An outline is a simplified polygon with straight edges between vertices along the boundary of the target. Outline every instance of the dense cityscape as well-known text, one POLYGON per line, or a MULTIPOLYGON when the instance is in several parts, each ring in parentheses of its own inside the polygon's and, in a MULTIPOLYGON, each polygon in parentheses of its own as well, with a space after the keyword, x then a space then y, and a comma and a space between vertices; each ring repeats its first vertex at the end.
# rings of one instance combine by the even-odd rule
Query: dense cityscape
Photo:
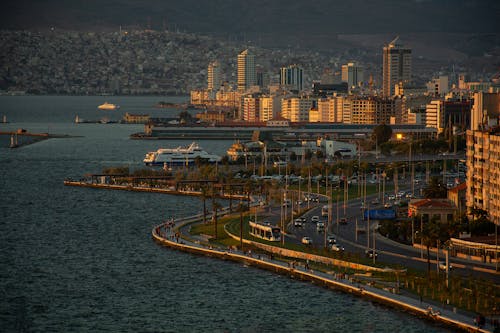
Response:
MULTIPOLYGON (((500 206, 500 51, 498 32, 489 32, 491 22, 472 32, 442 28, 454 24, 458 14, 445 5, 418 1, 405 7, 444 21, 430 24, 429 31, 368 33, 374 19, 357 36, 337 27, 328 38, 328 23, 319 22, 316 35, 304 27, 324 17, 321 4, 280 3, 278 13, 301 17, 296 9, 311 9, 296 33, 280 19, 260 15, 254 21, 269 28, 260 30, 246 20, 256 6, 244 5, 220 25, 248 22, 227 34, 202 28, 233 7, 226 4, 195 4, 188 1, 190 8, 169 4, 192 31, 176 21, 154 26, 149 15, 145 28, 130 20, 121 25, 83 17, 81 25, 96 24, 96 29, 31 28, 20 19, 7 20, 0 34, 0 133, 1 209, 6 220, 0 232, 3 249, 0 259, 7 269, 0 274, 0 326, 12 331, 144 331, 402 331, 453 330, 468 332, 500 332, 499 246, 500 206), (262 269, 291 279, 261 275, 262 269), (198 17, 206 11, 207 23, 198 17), (370 304, 357 304, 351 297, 370 304), (115 306, 125 314, 115 315, 115 306)), ((471 23, 478 22, 483 6, 459 3, 457 9, 470 8, 471 23)), ((123 1, 124 17, 135 11, 134 2, 123 1)), ((58 0, 50 0, 50 11, 57 17, 58 0)), ((349 7, 338 3, 338 20, 349 7)), ((78 9, 66 10, 68 17, 83 15, 78 9)), ((355 4, 365 13, 377 7, 355 4)), ((407 18, 406 12, 396 19, 400 24, 407 18)), ((379 1, 385 8, 396 3, 379 1)), ((58 22, 68 28, 69 18, 58 22)), ((157 22, 162 13, 151 14, 157 22)))

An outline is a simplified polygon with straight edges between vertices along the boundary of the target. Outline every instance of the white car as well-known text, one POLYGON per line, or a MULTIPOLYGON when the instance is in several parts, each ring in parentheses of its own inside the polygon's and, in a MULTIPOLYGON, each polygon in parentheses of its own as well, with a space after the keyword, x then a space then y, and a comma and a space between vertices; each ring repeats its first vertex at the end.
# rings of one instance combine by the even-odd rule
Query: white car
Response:
POLYGON ((309 237, 306 236, 302 238, 301 242, 302 244, 311 245, 312 243, 312 239, 309 237))
POLYGON ((320 220, 319 216, 312 216, 311 221, 312 223, 316 223, 320 221, 320 220))
POLYGON ((300 218, 298 218, 294 220, 294 226, 297 227, 301 227, 303 226, 302 219, 300 218))
POLYGON ((337 244, 333 244, 331 247, 331 250, 334 251, 338 252, 343 251, 344 251, 344 247, 341 246, 337 244))

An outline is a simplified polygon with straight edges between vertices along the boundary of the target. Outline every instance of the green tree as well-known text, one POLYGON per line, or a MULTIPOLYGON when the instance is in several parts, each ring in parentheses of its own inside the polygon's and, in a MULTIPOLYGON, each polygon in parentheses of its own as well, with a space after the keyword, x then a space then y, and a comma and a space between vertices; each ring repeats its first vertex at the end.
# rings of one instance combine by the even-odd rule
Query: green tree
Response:
POLYGON ((377 142, 378 144, 379 145, 389 141, 392 136, 392 129, 389 125, 383 124, 381 124, 374 127, 372 134, 372 140, 377 142))
POLYGON ((423 193, 425 198, 446 198, 447 196, 447 189, 446 187, 440 179, 440 178, 436 177, 432 177, 426 187, 424 188, 423 193))

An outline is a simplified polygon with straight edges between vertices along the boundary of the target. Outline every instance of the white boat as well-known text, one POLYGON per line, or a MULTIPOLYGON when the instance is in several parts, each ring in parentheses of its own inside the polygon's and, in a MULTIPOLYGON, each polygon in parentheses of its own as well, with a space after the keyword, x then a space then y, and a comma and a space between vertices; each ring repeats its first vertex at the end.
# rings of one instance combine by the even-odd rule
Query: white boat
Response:
POLYGON ((143 161, 147 165, 169 166, 184 165, 188 166, 194 164, 198 160, 205 161, 209 163, 213 163, 220 162, 221 158, 220 156, 214 154, 210 154, 203 150, 197 143, 193 142, 188 147, 166 148, 161 148, 156 151, 147 153, 143 161))
POLYGON ((98 106, 98 109, 103 110, 114 110, 119 108, 119 106, 117 105, 106 102, 105 103, 98 106))

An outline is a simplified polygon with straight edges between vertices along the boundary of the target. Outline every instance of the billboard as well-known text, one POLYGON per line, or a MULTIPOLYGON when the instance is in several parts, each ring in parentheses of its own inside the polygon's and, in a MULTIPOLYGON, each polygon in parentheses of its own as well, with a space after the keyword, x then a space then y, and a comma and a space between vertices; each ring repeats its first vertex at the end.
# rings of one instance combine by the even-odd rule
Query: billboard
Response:
POLYGON ((369 218, 375 220, 391 220, 396 218, 396 214, 395 210, 391 209, 375 209, 371 210, 365 210, 364 215, 364 220, 368 220, 368 215, 369 213, 369 218))

